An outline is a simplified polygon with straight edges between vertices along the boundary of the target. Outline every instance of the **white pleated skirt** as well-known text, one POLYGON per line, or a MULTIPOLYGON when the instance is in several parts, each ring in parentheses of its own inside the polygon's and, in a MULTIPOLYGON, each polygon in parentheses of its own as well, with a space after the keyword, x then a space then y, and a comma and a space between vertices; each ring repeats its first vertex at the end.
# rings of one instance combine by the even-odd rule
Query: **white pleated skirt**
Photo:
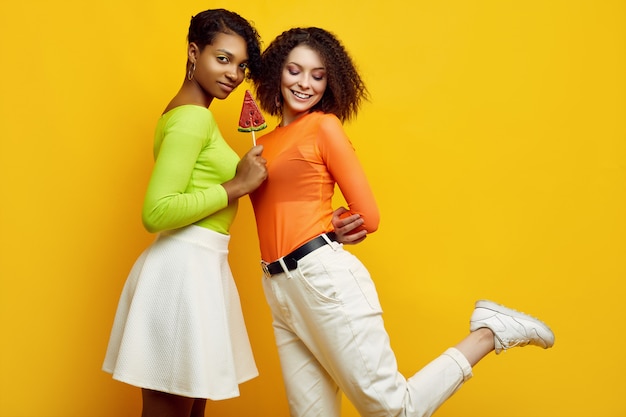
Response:
POLYGON ((134 265, 124 286, 118 306, 102 370, 112 374, 114 379, 136 386, 188 397, 218 400, 236 397, 239 393, 239 384, 258 376, 244 321, 237 289, 227 259, 230 236, 221 234, 202 227, 192 225, 180 229, 161 233, 152 245, 143 252, 134 265))

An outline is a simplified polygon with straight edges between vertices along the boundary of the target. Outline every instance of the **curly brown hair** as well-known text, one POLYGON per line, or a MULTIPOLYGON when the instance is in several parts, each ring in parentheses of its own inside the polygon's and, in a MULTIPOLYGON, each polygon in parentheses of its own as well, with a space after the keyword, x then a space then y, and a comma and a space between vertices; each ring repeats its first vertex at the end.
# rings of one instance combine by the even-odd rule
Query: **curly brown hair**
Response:
POLYGON ((255 77, 261 66, 261 41, 260 36, 251 23, 236 13, 225 9, 210 9, 199 13, 192 17, 189 28, 187 39, 189 43, 194 43, 199 47, 201 52, 207 45, 211 44, 218 33, 240 35, 247 44, 248 61, 246 77, 250 79, 255 77))
POLYGON ((351 119, 356 116, 362 101, 368 99, 368 91, 350 56, 340 41, 331 33, 323 29, 315 27, 293 28, 284 32, 273 41, 262 54, 260 72, 251 76, 260 106, 271 115, 281 117, 283 97, 280 93, 281 77, 287 57, 294 48, 301 45, 306 45, 318 53, 326 69, 327 79, 327 86, 322 99, 310 110, 335 114, 342 122, 351 119))

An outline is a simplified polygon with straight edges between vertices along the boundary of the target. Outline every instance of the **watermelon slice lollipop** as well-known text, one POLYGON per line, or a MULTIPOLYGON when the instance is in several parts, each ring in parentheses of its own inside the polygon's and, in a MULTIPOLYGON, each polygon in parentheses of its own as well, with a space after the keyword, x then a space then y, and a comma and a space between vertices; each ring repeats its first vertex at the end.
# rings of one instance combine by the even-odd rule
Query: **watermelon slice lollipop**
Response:
POLYGON ((255 131, 259 131, 265 129, 267 126, 266 122, 259 108, 253 98, 249 90, 246 90, 239 121, 238 131, 243 132, 251 132, 254 146, 256 145, 255 131))

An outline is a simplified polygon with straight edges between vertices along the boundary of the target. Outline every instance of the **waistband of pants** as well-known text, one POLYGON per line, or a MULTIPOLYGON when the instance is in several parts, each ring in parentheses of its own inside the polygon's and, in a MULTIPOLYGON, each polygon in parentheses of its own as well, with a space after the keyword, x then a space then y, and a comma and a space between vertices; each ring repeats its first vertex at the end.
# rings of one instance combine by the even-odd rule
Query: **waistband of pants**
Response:
MULTIPOLYGON (((328 232, 317 237, 307 242, 288 254, 281 258, 286 267, 289 271, 296 269, 300 259, 317 249, 333 241, 337 241, 336 234, 333 232, 328 232)), ((271 263, 267 263, 261 260, 261 265, 266 278, 280 273, 285 272, 280 259, 271 263)))

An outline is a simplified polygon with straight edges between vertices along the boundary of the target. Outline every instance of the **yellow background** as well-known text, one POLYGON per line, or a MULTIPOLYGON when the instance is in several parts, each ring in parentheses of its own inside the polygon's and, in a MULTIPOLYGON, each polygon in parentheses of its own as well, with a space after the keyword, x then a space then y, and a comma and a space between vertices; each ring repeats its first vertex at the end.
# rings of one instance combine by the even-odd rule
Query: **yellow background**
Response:
MULTIPOLYGON (((0 416, 112 417, 140 415, 140 390, 112 380, 100 368, 121 287, 134 260, 153 239, 141 226, 140 207, 152 164, 151 143, 155 120, 182 82, 185 64, 185 37, 190 15, 209 7, 230 7, 255 22, 266 43, 292 25, 317 25, 333 31, 344 41, 363 73, 372 95, 356 122, 346 126, 371 180, 383 216, 380 231, 352 250, 362 258, 375 278, 385 312, 386 324, 403 374, 410 375, 466 334, 474 300, 490 298, 541 317, 554 328, 557 342, 553 350, 527 348, 489 356, 474 369, 475 377, 438 411, 438 416, 501 417, 626 416, 625 302, 626 254, 626 3, 611 0, 449 1, 247 1, 230 2, 112 0, 104 2, 27 0, 4 2, 0 14, 0 283, 0 416)), ((233 230, 231 258, 261 376, 242 386, 242 397, 207 405, 207 415, 229 417, 288 416, 268 312, 261 290, 257 243, 249 200, 245 198, 233 230)), ((226 138, 241 155, 250 147, 250 135, 235 131, 245 84, 227 100, 211 106, 226 138)), ((344 401, 344 416, 357 416, 351 405, 344 401)))

